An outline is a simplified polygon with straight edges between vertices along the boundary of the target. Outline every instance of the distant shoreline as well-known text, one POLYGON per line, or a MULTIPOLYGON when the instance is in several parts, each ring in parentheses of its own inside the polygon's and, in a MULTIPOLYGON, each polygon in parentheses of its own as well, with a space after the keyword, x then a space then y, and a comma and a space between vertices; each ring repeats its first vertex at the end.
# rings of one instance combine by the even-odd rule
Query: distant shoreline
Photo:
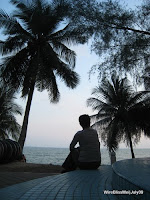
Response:
MULTIPOLYGON (((46 147, 39 146, 41 147, 35 146, 25 146, 25 148, 46 148, 59 149, 68 149, 69 151, 69 147, 52 147, 44 146, 46 147)), ((140 149, 147 150, 145 149, 149 150, 150 148, 141 148, 137 147, 139 148, 134 147, 134 150, 139 149, 140 149)), ((130 148, 120 148, 116 151, 121 150, 129 150, 130 152, 130 148)), ((102 149, 106 150, 108 149, 103 147, 99 149, 104 150, 102 149)))

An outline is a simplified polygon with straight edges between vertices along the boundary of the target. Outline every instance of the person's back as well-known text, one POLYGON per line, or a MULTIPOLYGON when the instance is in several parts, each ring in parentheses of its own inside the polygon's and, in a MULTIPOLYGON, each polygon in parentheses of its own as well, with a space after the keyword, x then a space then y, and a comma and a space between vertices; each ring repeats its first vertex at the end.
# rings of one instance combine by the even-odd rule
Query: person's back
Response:
POLYGON ((101 162, 100 149, 100 143, 98 137, 97 131, 91 128, 90 125, 90 117, 87 115, 81 115, 79 118, 79 122, 83 129, 82 131, 78 131, 75 135, 70 145, 70 153, 66 159, 62 166, 65 170, 61 171, 63 172, 61 173, 69 171, 74 170, 78 167, 81 169, 96 169, 100 166, 101 162), (75 147, 78 142, 79 144, 79 148, 75 148, 75 147))
POLYGON ((78 161, 81 162, 96 162, 100 161, 100 147, 98 137, 97 131, 89 127, 81 131, 77 132, 74 138, 74 139, 70 145, 70 147, 72 150, 75 145, 75 143, 79 142, 80 150, 78 161))

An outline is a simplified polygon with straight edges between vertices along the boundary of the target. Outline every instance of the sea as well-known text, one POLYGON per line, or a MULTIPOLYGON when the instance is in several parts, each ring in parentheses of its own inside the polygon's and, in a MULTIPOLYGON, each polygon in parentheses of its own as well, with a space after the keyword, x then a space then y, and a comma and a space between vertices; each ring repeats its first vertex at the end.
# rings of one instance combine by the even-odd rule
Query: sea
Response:
MULTIPOLYGON (((23 152, 26 158, 27 162, 28 163, 45 164, 62 165, 62 164, 69 153, 69 149, 67 148, 60 148, 42 147, 26 147, 28 146, 24 147, 24 151, 23 152)), ((131 159, 131 154, 130 149, 118 149, 116 152, 116 159, 117 161, 127 159, 131 159)), ((110 158, 109 153, 107 149, 104 148, 100 150, 101 152, 101 164, 104 165, 110 165, 110 158)), ((150 157, 150 149, 134 149, 135 157, 137 158, 150 157)))

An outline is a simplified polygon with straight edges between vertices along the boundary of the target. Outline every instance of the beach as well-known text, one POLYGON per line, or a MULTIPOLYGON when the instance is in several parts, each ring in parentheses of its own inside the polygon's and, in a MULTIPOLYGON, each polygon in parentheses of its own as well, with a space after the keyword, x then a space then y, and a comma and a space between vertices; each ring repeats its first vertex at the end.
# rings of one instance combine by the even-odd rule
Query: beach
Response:
POLYGON ((28 181, 39 178, 60 174, 62 170, 62 168, 60 165, 44 164, 37 164, 21 162, 13 162, 5 164, 0 164, 0 180, 1 180, 0 184, 0 188, 2 188, 16 184, 28 181))
POLYGON ((5 164, 0 164, 0 172, 24 172, 41 173, 60 173, 62 171, 62 167, 60 165, 44 164, 39 164, 31 163, 21 162, 15 161, 17 162, 13 162, 5 164))

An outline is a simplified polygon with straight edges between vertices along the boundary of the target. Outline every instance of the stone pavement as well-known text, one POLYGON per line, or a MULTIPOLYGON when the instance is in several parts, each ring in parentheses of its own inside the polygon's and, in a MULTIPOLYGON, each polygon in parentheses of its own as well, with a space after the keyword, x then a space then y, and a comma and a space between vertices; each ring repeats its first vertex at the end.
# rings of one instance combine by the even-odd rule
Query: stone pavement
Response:
POLYGON ((21 200, 58 200, 110 200, 114 200, 115 196, 111 194, 109 195, 104 194, 104 190, 112 190, 111 182, 112 172, 112 166, 102 166, 97 170, 78 170, 58 175, 41 178, 29 181, 0 189, 0 196, 2 200, 12 200, 16 199, 21 200))

